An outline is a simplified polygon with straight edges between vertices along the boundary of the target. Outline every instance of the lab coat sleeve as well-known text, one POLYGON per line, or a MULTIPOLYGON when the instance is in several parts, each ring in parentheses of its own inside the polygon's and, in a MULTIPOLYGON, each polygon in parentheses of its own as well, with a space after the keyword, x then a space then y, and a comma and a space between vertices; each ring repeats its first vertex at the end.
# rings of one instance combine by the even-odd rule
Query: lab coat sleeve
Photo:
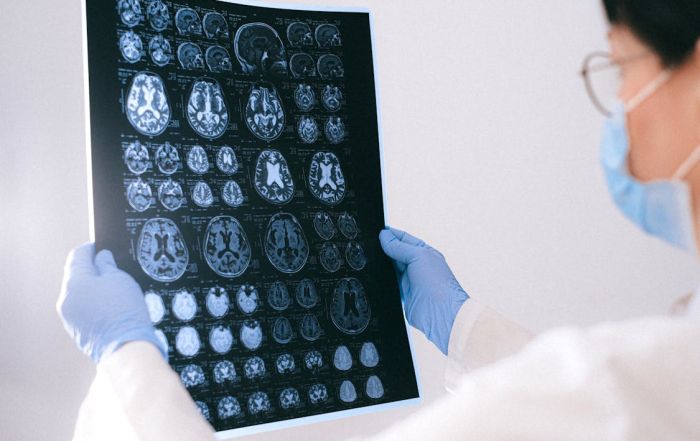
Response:
POLYGON ((445 386, 447 390, 453 393, 464 374, 502 359, 517 352, 533 339, 533 334, 475 299, 470 298, 462 306, 454 322, 449 342, 447 367, 445 373, 445 386))

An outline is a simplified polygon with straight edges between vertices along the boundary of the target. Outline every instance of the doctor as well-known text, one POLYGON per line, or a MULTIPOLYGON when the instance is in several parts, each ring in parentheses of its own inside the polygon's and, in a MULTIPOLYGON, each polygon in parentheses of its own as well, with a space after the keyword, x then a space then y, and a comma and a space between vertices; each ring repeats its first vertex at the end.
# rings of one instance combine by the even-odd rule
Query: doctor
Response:
MULTIPOLYGON (((419 412, 417 416, 378 435, 377 440, 576 440, 700 440, 700 299, 683 299, 682 313, 585 328, 563 328, 535 337, 470 297, 463 291, 440 253, 415 237, 392 228, 380 232, 381 246, 396 265, 408 322, 423 332, 449 359, 447 382, 454 394, 419 412)), ((700 49, 700 2, 696 0, 603 0, 610 23, 610 56, 594 55, 587 58, 583 74, 594 104, 606 115, 600 153, 603 170, 612 198, 623 214, 646 232, 696 255, 700 249, 700 49), (616 72, 620 77, 619 100, 611 106, 596 89, 592 77, 603 71, 616 72)), ((75 439, 212 440, 212 431, 169 366, 150 323, 140 287, 131 277, 117 268, 109 250, 96 253, 92 243, 75 249, 69 257, 57 309, 67 330, 80 349, 98 364, 98 377, 83 405, 76 428, 75 439)))

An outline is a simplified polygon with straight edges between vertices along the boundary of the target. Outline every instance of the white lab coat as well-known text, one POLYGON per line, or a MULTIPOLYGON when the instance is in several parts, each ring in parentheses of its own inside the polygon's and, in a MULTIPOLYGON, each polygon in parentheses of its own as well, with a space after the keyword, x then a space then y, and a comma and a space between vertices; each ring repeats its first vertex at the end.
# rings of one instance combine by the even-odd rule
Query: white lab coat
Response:
MULTIPOLYGON (((551 441, 580 440, 603 441, 634 440, 700 440, 700 301, 694 301, 684 315, 652 317, 617 323, 607 323, 587 328, 570 327, 553 330, 533 339, 532 335, 473 298, 465 303, 456 319, 450 339, 446 386, 453 394, 417 412, 415 416, 373 437, 373 441, 473 440, 484 441, 524 440, 551 441)), ((213 439, 211 428, 201 416, 176 375, 162 359, 158 351, 150 343, 134 342, 126 345, 100 364, 96 378, 81 408, 75 431, 75 441, 98 440, 200 441, 213 439)))

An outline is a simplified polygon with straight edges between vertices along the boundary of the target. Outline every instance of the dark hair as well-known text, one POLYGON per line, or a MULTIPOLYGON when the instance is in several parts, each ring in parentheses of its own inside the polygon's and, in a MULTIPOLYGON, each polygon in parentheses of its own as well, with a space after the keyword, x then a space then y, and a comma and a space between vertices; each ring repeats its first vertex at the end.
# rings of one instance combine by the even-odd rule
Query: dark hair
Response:
POLYGON ((700 37, 700 0, 603 0, 608 19, 613 24, 623 24, 629 26, 633 33, 656 52, 667 67, 671 67, 679 65, 686 61, 693 52, 697 41, 700 37))

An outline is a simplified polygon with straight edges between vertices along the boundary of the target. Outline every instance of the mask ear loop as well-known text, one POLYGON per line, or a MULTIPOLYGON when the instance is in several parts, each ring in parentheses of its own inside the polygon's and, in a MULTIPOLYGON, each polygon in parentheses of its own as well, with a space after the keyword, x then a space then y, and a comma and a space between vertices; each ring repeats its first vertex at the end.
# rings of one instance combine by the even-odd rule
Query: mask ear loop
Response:
POLYGON ((663 71, 653 80, 642 89, 624 105, 625 109, 625 113, 628 113, 638 106, 655 92, 665 83, 670 79, 672 71, 669 68, 663 71))
POLYGON ((677 170, 673 175, 671 179, 674 180, 680 180, 686 177, 689 172, 695 167, 700 160, 700 145, 698 145, 686 160, 681 164, 677 170))

